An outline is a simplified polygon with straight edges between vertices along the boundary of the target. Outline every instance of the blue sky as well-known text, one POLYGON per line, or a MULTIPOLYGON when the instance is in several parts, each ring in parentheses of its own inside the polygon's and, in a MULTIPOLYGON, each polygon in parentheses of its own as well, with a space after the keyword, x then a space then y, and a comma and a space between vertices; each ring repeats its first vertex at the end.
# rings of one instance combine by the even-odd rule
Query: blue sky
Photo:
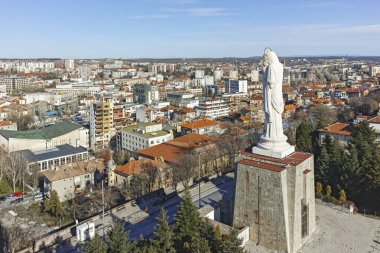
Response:
POLYGON ((380 55, 380 0, 335 0, 330 1, 320 0, 280 0, 117 0, 0 0, 0 58, 24 58, 47 57, 72 58, 131 58, 148 57, 157 58, 188 57, 245 57, 262 55, 263 49, 268 46, 274 49, 282 56, 307 55, 380 55))

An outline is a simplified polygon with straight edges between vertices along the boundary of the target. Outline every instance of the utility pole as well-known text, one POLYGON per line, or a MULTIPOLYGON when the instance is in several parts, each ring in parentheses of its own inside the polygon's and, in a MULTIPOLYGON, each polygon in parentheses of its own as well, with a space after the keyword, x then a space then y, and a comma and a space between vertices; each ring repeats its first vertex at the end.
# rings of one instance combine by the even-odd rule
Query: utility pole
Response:
POLYGON ((104 206, 104 178, 103 178, 101 183, 102 193, 102 223, 103 237, 105 237, 105 231, 104 216, 105 207, 104 206))
POLYGON ((199 166, 198 173, 199 171, 198 188, 199 192, 198 201, 199 208, 201 208, 201 184, 200 186, 201 178, 201 156, 199 152, 198 157, 199 166))

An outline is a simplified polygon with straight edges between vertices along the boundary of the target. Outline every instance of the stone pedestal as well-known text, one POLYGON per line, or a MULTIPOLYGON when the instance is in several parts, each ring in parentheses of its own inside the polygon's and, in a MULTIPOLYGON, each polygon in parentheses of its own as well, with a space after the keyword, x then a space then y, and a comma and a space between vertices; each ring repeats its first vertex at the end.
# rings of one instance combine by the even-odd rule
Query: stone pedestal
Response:
POLYGON ((296 151, 295 150, 295 147, 290 145, 291 144, 287 143, 287 139, 284 135, 285 139, 275 139, 277 140, 269 139, 264 138, 266 137, 261 137, 259 142, 258 145, 252 148, 252 153, 264 156, 278 158, 282 159, 296 151))
MULTIPOLYGON (((250 240, 276 252, 289 253, 295 253, 315 230, 315 207, 314 184, 314 172, 313 155, 294 151, 282 158, 277 158, 273 156, 265 156, 256 153, 252 153, 248 149, 240 154, 235 178, 236 182, 233 225, 239 228, 245 226, 249 226, 249 238, 250 240)), ((260 147, 252 150, 262 150, 260 147)))

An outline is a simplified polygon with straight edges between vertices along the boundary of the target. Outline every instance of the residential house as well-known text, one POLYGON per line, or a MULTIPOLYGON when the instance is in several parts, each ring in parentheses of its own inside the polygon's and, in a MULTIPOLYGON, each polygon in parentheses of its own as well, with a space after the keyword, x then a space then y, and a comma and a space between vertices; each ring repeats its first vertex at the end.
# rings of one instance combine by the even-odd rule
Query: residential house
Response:
POLYGON ((102 159, 93 160, 83 161, 72 163, 62 165, 53 170, 45 170, 42 174, 44 181, 44 191, 47 192, 56 191, 61 201, 65 201, 73 198, 75 194, 84 190, 88 187, 89 189, 92 185, 100 183, 101 176, 105 169, 105 166, 102 159))
POLYGON ((203 119, 199 120, 196 120, 191 122, 185 123, 181 125, 181 131, 182 135, 190 133, 207 134, 220 134, 222 133, 219 122, 211 120, 203 119))
POLYGON ((353 132, 354 128, 353 126, 349 124, 341 123, 337 122, 319 130, 319 138, 320 144, 322 144, 324 139, 325 139, 326 135, 328 135, 332 138, 338 140, 342 146, 347 146, 348 142, 352 137, 353 132))

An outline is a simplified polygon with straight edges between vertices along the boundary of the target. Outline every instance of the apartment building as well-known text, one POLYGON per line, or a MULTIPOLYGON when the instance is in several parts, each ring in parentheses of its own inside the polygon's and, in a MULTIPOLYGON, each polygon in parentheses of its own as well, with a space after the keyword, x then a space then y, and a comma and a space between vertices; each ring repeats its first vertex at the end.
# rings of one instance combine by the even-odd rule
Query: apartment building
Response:
POLYGON ((137 83, 139 84, 135 84, 133 93, 135 98, 135 102, 142 104, 150 104, 154 101, 158 101, 159 99, 159 92, 157 86, 148 84, 146 83, 137 83))
POLYGON ((7 94, 13 94, 16 92, 26 89, 30 84, 30 79, 23 77, 8 77, 0 79, 0 85, 5 85, 7 94))
POLYGON ((90 148, 96 151, 100 150, 109 146, 109 142, 116 132, 114 125, 114 117, 113 113, 114 105, 112 101, 112 96, 103 96, 100 100, 92 104, 90 108, 90 148))
POLYGON ((125 127, 122 131, 122 148, 131 152, 135 152, 138 150, 144 149, 153 146, 169 141, 173 139, 173 134, 168 131, 162 129, 162 124, 152 123, 142 123, 142 124, 125 127))
POLYGON ((204 101, 199 103, 199 104, 196 108, 195 107, 197 116, 201 116, 202 115, 207 116, 213 118, 217 118, 222 116, 226 116, 229 114, 230 110, 229 101, 227 101, 219 99, 214 99, 212 100, 204 101))

